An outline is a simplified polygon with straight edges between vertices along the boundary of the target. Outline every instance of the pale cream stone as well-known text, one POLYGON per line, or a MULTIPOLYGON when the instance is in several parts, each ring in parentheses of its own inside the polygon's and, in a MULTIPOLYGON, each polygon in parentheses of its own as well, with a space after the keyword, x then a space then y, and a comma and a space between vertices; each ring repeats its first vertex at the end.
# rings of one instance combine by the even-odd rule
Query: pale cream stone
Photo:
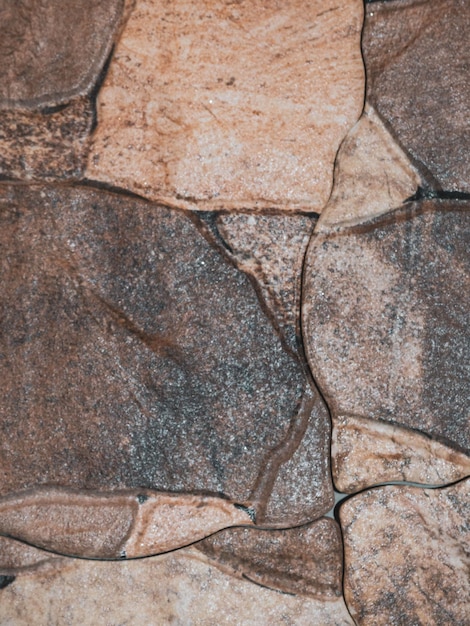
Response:
POLYGON ((384 482, 395 481, 405 481, 433 485, 445 485, 470 475, 470 458, 466 455, 446 446, 419 433, 406 428, 357 416, 333 416, 332 445, 332 469, 335 486, 340 492, 349 493, 384 482))
POLYGON ((192 547, 171 554, 132 561, 105 562, 67 559, 66 567, 19 575, 15 582, 1 591, 0 623, 18 626, 61 626, 65 624, 87 626, 108 626, 120 624, 140 626, 160 626, 164 624, 175 624, 183 626, 232 626, 237 623, 246 626, 311 626, 315 624, 323 626, 354 626, 342 599, 327 601, 285 594, 227 575, 209 563, 203 555, 192 547))
POLYGON ((323 211, 316 227, 316 232, 327 231, 338 226, 353 225, 387 212, 401 205, 405 200, 413 195, 421 182, 421 178, 405 154, 390 134, 373 107, 367 104, 362 116, 345 138, 339 150, 335 166, 333 191, 327 205, 323 211))
POLYGON ((364 91, 364 75, 360 44, 363 9, 361 0, 290 0, 280 3, 257 1, 226 2, 177 0, 171 3, 154 0, 138 0, 118 44, 98 102, 98 126, 92 143, 86 177, 128 189, 155 200, 192 209, 247 208, 281 208, 320 211, 330 195, 334 160, 340 142, 361 113, 364 91))

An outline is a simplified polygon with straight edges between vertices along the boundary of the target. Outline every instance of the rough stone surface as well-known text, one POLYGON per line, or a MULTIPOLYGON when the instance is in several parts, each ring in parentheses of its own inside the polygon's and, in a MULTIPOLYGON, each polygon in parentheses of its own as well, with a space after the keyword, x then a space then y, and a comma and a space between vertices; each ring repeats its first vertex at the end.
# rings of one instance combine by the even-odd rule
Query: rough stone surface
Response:
POLYGON ((34 546, 62 554, 92 558, 133 558, 165 552, 188 544, 230 525, 252 523, 249 511, 222 498, 169 494, 160 494, 145 490, 103 493, 88 493, 55 488, 45 488, 8 497, 0 498, 0 534, 24 541, 34 546))
POLYGON ((426 434, 458 451, 468 454, 470 450, 468 361, 470 277, 468 250, 470 219, 469 202, 434 200, 408 204, 385 216, 332 234, 314 235, 308 250, 304 280, 303 326, 307 353, 312 371, 335 417, 347 416, 364 417, 402 425, 426 434))
POLYGON ((90 155, 87 177, 120 186, 159 201, 188 208, 218 209, 237 208, 296 208, 320 211, 330 194, 334 160, 340 141, 360 114, 363 102, 364 77, 360 45, 363 8, 361 0, 317 0, 307 3, 297 0, 269 4, 261 0, 223 3, 210 1, 196 4, 187 0, 165 3, 154 0, 138 0, 116 49, 98 104, 98 125, 90 155))
POLYGON ((323 518, 308 525, 292 529, 272 531, 244 528, 233 528, 222 531, 200 542, 197 547, 216 562, 218 566, 240 578, 245 578, 267 587, 290 593, 326 599, 334 599, 342 595, 342 547, 339 527, 334 520, 323 518))
POLYGON ((449 484, 470 475, 470 457, 415 431, 394 425, 357 417, 341 416, 333 420, 331 455, 333 479, 336 488, 341 492, 352 493, 376 484, 398 480, 433 485, 442 485, 449 484))
POLYGON ((66 103, 75 97, 87 94, 93 89, 112 47, 113 37, 119 26, 124 8, 124 0, 82 0, 78 3, 74 0, 37 2, 33 0, 2 0, 0 13, 0 110, 17 106, 35 109, 66 103))
POLYGON ((99 624, 128 624, 134 626, 161 624, 170 624, 202 626, 231 626, 238 623, 247 626, 310 626, 315 623, 324 626, 354 626, 341 597, 328 601, 311 598, 298 597, 263 588, 246 580, 239 580, 221 571, 198 551, 192 548, 152 558, 121 562, 103 562, 68 559, 66 568, 37 574, 19 576, 13 584, 1 590, 0 623, 18 626, 30 626, 33 616, 35 626, 60 626, 65 623, 92 626, 99 624))
MULTIPOLYGON (((212 248, 185 214, 123 196, 87 188, 3 185, 0 216, 2 244, 1 427, 0 452, 3 496, 43 485, 102 490, 132 488, 223 496, 254 507, 258 522, 270 523, 265 511, 280 467, 297 451, 302 436, 308 429, 310 440, 318 443, 322 452, 313 454, 319 461, 304 479, 314 497, 291 515, 285 498, 282 518, 276 513, 275 524, 287 525, 314 519, 331 508, 332 494, 326 450, 329 433, 324 406, 316 415, 323 419, 311 421, 309 410, 316 411, 320 400, 311 389, 296 358, 285 351, 269 319, 264 314, 249 280, 212 248)), ((293 473, 296 485, 300 475, 293 473)))
POLYGON ((326 231, 341 225, 351 225, 382 214, 396 208, 415 193, 422 181, 418 173, 382 122, 372 106, 366 105, 363 115, 350 131, 342 143, 337 156, 335 166, 333 191, 327 205, 323 210, 316 226, 316 232, 326 231))
POLYGON ((4 537, 0 537, 0 589, 2 588, 1 577, 12 578, 21 572, 32 571, 36 571, 41 568, 45 568, 59 566, 59 562, 63 561, 63 557, 45 550, 40 549, 10 538, 4 537))
POLYGON ((359 626, 379 626, 421 624, 428 626, 467 626, 470 606, 470 478, 451 487, 433 490, 391 486, 371 490, 347 500, 339 510, 343 531, 345 555, 345 597, 352 616, 359 626))
POLYGON ((0 111, 0 176, 6 178, 29 179, 59 179, 78 178, 83 174, 86 164, 88 143, 94 120, 94 105, 90 98, 86 96, 75 99, 67 104, 40 110, 14 109, 0 111))
POLYGON ((258 283, 258 291, 288 347, 297 353, 302 345, 299 316, 300 306, 301 276, 304 257, 311 234, 317 220, 316 216, 285 213, 272 214, 242 213, 233 211, 218 214, 210 220, 209 224, 217 237, 221 237, 225 252, 241 270, 249 274, 258 283))
POLYGON ((468 78, 470 71, 470 48, 468 44, 468 33, 470 29, 470 4, 465 0, 434 0, 430 3, 419 0, 388 0, 371 4, 367 7, 362 43, 367 76, 367 98, 387 123, 391 131, 432 184, 445 190, 470 191, 470 134, 468 121, 470 117, 470 95, 468 78))

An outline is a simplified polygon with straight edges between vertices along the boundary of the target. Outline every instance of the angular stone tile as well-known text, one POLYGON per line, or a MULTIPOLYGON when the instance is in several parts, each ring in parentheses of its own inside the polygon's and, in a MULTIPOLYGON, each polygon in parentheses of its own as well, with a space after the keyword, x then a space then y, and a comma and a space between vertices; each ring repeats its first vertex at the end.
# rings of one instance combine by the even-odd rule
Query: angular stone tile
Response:
POLYGON ((318 394, 312 390, 297 359, 285 351, 272 325, 263 312, 250 281, 212 248, 185 214, 127 197, 85 187, 3 185, 0 216, 2 245, 1 421, 0 458, 2 482, 0 495, 18 497, 18 491, 46 486, 104 491, 134 488, 218 496, 253 507, 258 522, 287 526, 317 518, 330 508, 333 500, 327 455, 329 432, 327 413, 318 394), (302 468, 309 457, 317 462, 302 476, 302 468), (295 487, 302 494, 303 504, 291 496, 295 487), (291 462, 292 477, 280 472, 291 462))
POLYGON ((236 212, 220 213, 215 219, 216 232, 223 240, 227 253, 240 269, 250 275, 257 281, 263 301, 269 310, 289 348, 297 352, 301 343, 299 323, 301 275, 305 253, 311 233, 317 220, 315 216, 285 214, 249 214, 236 212))
POLYGON ((367 7, 362 43, 367 76, 367 96, 404 148, 436 185, 447 190, 470 191, 470 163, 468 158, 470 139, 468 120, 470 116, 470 94, 468 84, 470 61, 470 50, 468 44, 468 33, 470 29, 470 4, 465 0, 434 0, 428 3, 417 0, 390 0, 373 3, 367 7))
POLYGON ((112 46, 114 37, 124 17, 124 0, 116 0, 73 2, 34 2, 30 0, 5 0, 0 7, 0 123, 0 176, 4 178, 37 179, 57 179, 82 177, 86 161, 89 137, 95 122, 95 109, 92 93, 95 89, 112 46))
POLYGON ((434 490, 392 486, 371 490, 348 500, 339 508, 345 548, 345 597, 352 616, 359 626, 387 626, 394 624, 406 626, 413 624, 465 626, 468 622, 470 603, 470 478, 451 487, 434 490))
POLYGON ((248 579, 269 588, 274 588, 285 592, 332 600, 342 596, 342 552, 341 535, 338 525, 334 520, 322 518, 308 525, 286 530, 262 530, 247 528, 230 528, 217 533, 197 544, 195 546, 216 562, 218 566, 240 578, 248 579))
MULTIPOLYGON (((385 216, 330 234, 314 234, 308 251, 304 279, 303 323, 307 354, 311 368, 336 420, 362 417, 403 426, 427 435, 457 451, 468 454, 470 450, 468 360, 470 272, 467 245, 469 240, 470 206, 468 202, 434 200, 408 204, 385 216)), ((403 479, 399 463, 395 480, 403 479)), ((380 479, 370 473, 370 485, 380 479)), ((426 446, 421 454, 426 457, 426 446)))
POLYGON ((48 489, 40 489, 0 499, 0 534, 22 540, 40 548, 68 555, 95 558, 132 558, 165 552, 186 545, 211 533, 231 525, 252 523, 249 513, 245 508, 220 498, 170 494, 158 494, 145 490, 128 491, 115 493, 82 493, 53 487, 48 489))
POLYGON ((363 103, 364 79, 360 43, 363 7, 359 0, 317 0, 307 3, 297 0, 274 4, 258 1, 230 3, 206 2, 202 7, 186 0, 165 4, 152 0, 138 0, 124 31, 99 98, 98 111, 99 122, 91 151, 87 177, 122 187, 171 205, 202 209, 257 208, 296 208, 320 211, 331 191, 333 163, 340 142, 360 114, 363 103))
POLYGON ((248 626, 310 626, 314 623, 324 626, 354 626, 341 597, 328 601, 311 598, 298 597, 261 587, 245 580, 239 580, 222 572, 198 551, 192 548, 152 558, 121 562, 105 562, 68 559, 66 568, 40 573, 23 574, 12 584, 0 591, 0 623, 30 626, 32 615, 36 626, 57 626, 64 623, 95 626, 99 624, 126 624, 138 626, 145 624, 171 624, 209 626, 241 624, 248 626))
POLYGON ((341 492, 351 493, 374 484, 398 480, 433 485, 446 485, 470 475, 470 457, 413 430, 360 417, 342 416, 333 419, 332 440, 332 470, 335 487, 341 492))
POLYGON ((347 135, 340 148, 336 159, 333 190, 327 205, 322 212, 316 227, 317 232, 326 231, 340 225, 351 225, 382 214, 394 209, 414 194, 422 181, 417 171, 386 128, 371 105, 367 105, 360 119, 347 135))

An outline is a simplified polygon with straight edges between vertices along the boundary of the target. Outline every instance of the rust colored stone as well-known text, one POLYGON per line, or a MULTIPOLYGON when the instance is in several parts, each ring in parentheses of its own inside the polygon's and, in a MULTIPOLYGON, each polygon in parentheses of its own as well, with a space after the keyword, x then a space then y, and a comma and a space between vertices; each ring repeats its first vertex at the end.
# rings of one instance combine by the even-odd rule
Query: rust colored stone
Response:
POLYGON ((315 378, 323 392, 336 419, 343 416, 362 417, 402 425, 428 435, 455 450, 470 454, 468 362, 470 273, 468 251, 470 219, 470 204, 465 201, 434 200, 408 204, 392 213, 334 233, 313 235, 308 252, 304 280, 303 325, 308 359, 315 378))
MULTIPOLYGON (((3 496, 43 485, 99 490, 144 488, 183 493, 223 495, 233 501, 254 506, 257 520, 269 524, 268 503, 281 466, 296 453, 305 430, 319 429, 311 438, 325 453, 329 434, 324 411, 318 425, 303 411, 306 402, 318 406, 297 358, 285 351, 269 319, 264 315, 250 281, 212 248, 187 215, 135 199, 89 188, 3 185, 0 234, 2 247, 1 418, 0 460, 3 496)), ((284 497, 276 494, 277 508, 284 503, 284 516, 276 513, 275 524, 287 525, 316 518, 330 508, 332 498, 327 459, 304 477, 304 488, 316 494, 290 514, 288 486, 284 497)))
POLYGON ((342 595, 342 550, 340 529, 334 520, 323 518, 306 526, 284 530, 263 530, 244 528, 233 528, 221 531, 197 544, 198 549, 214 560, 218 567, 241 578, 247 579, 267 587, 290 593, 318 598, 334 600, 342 595))
POLYGON ((453 486, 434 490, 392 486, 371 490, 347 500, 340 508, 340 516, 343 532, 345 556, 345 572, 344 585, 346 601, 350 612, 358 626, 407 626, 411 624, 466 626, 468 622, 470 603, 470 478, 453 486))
POLYGON ((340 142, 360 114, 363 103, 364 75, 360 46, 363 8, 361 0, 286 0, 276 3, 257 0, 231 2, 178 0, 168 3, 157 0, 138 0, 118 43, 98 100, 98 125, 90 152, 86 177, 127 189, 163 203, 191 209, 293 209, 320 211, 330 195, 334 160, 340 142))
POLYGON ((367 98, 383 118, 392 132, 432 185, 447 190, 470 192, 470 137, 468 121, 470 117, 470 94, 468 77, 470 72, 470 48, 468 44, 468 33, 470 29, 470 4, 465 0, 434 0, 430 3, 419 0, 387 0, 370 4, 366 9, 362 44, 367 77, 367 98))

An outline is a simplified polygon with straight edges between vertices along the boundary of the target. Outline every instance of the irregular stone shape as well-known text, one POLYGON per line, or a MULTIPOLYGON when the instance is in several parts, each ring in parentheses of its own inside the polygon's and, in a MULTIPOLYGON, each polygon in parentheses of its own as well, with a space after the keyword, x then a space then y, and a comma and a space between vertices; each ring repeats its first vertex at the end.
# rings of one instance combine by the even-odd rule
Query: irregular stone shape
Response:
POLYGON ((40 110, 16 109, 0 111, 0 176, 7 178, 30 179, 56 179, 79 178, 85 169, 89 138, 94 122, 94 106, 90 98, 85 96, 74 100, 67 104, 40 110))
POLYGON ((59 566, 63 559, 63 557, 10 538, 4 537, 0 537, 0 590, 2 587, 1 581, 2 577, 13 578, 21 572, 53 567, 59 566))
MULTIPOLYGON (((284 350, 275 331, 261 309, 251 282, 208 244, 185 214, 124 196, 86 188, 4 185, 0 213, 2 258, 1 409, 0 468, 2 473, 1 496, 44 485, 105 491, 129 488, 223 496, 233 501, 254 506, 257 522, 271 523, 265 512, 279 469, 298 449, 302 433, 316 427, 305 410, 306 405, 319 416, 318 402, 297 360, 284 350)), ((275 523, 286 526, 318 517, 330 508, 333 496, 326 459, 304 478, 315 497, 291 515, 285 499, 282 520, 276 515, 275 523)), ((324 420, 318 422, 319 435, 311 436, 325 452, 329 435, 324 420)))
POLYGON ((223 3, 206 0, 203 6, 184 0, 165 4, 155 0, 138 0, 116 49, 98 104, 98 126, 91 149, 87 177, 122 187, 159 201, 191 209, 270 208, 320 210, 330 195, 334 160, 340 141, 360 114, 363 103, 364 79, 360 42, 363 8, 360 0, 289 0, 282 3, 268 3, 261 0, 223 3))
POLYGON ((468 33, 470 29, 470 6, 467 0, 434 0, 428 3, 417 0, 387 0, 371 4, 367 9, 362 43, 367 76, 367 97, 387 123, 399 142, 422 169, 433 177, 437 186, 449 190, 470 191, 470 163, 468 158, 470 139, 468 120, 470 116, 470 95, 468 85, 470 66, 470 50, 468 44, 468 33))
POLYGON ((364 112, 360 119, 347 135, 339 150, 335 164, 334 183, 332 194, 316 226, 316 232, 326 231, 340 225, 351 225, 382 214, 394 209, 414 194, 422 182, 418 173, 382 122, 372 106, 366 105, 364 112))
POLYGON ((324 394, 335 418, 342 416, 364 417, 401 425, 424 433, 465 454, 470 452, 468 360, 470 278, 468 248, 470 221, 470 202, 434 200, 408 204, 392 213, 334 233, 313 235, 308 252, 304 280, 303 325, 308 359, 315 378, 324 394))
POLYGON ((251 626, 310 626, 315 623, 324 626, 354 626, 341 597, 328 601, 303 597, 297 597, 261 587, 246 580, 238 580, 220 570, 197 550, 190 548, 157 557, 119 562, 107 562, 65 559, 67 565, 60 570, 22 574, 10 585, 1 591, 0 622, 17 626, 30 626, 33 614, 35 626, 46 626, 63 623, 65 615, 70 624, 93 626, 97 624, 126 624, 138 626, 145 624, 197 624, 201 626, 231 626, 236 623, 251 626))
POLYGON ((219 214, 215 220, 217 232, 222 238, 228 254, 240 269, 248 273, 257 281, 263 301, 278 325, 279 329, 289 348, 296 352, 302 344, 299 321, 301 274, 305 253, 311 233, 316 222, 316 216, 284 214, 251 214, 232 212, 219 214))
POLYGON ((41 548, 69 555, 96 558, 118 558, 147 556, 181 547, 220 529, 234 524, 250 524, 252 521, 248 510, 220 498, 169 494, 158 494, 145 490, 103 493, 83 493, 50 487, 10 497, 0 498, 0 534, 22 540, 41 548))
POLYGON ((326 599, 334 599, 342 596, 342 549, 340 528, 334 520, 323 518, 305 526, 286 530, 262 530, 246 528, 232 528, 216 533, 195 546, 216 562, 218 566, 240 578, 245 578, 269 588, 277 589, 284 592, 326 599))
POLYGON ((73 0, 37 2, 33 0, 3 0, 0 10, 0 101, 0 110, 17 106, 36 109, 65 103, 77 96, 88 94, 93 89, 112 47, 113 37, 120 24, 124 8, 124 0, 84 0, 77 2, 73 0))
POLYGON ((356 417, 340 416, 333 419, 332 442, 331 450, 333 479, 336 488, 341 492, 352 493, 374 484, 398 480, 433 485, 443 485, 451 483, 470 475, 470 457, 412 430, 394 425, 356 417))
POLYGON ((468 624, 470 589, 470 478, 451 487, 436 490, 390 486, 371 490, 347 500, 340 507, 340 518, 343 531, 345 555, 345 574, 344 581, 345 597, 350 613, 359 626, 387 626, 394 624, 401 626, 413 624, 464 626, 468 624))

